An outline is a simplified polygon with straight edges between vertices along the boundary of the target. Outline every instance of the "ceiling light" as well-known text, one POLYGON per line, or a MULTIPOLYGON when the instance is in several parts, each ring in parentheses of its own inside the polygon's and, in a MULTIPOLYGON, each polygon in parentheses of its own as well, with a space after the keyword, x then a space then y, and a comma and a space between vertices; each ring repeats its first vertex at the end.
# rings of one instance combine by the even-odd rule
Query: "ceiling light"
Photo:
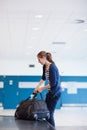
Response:
POLYGON ((36 27, 35 27, 34 27, 31 29, 36 31, 40 29, 36 27))
POLYGON ((56 45, 59 44, 61 45, 62 44, 66 44, 66 42, 53 42, 51 43, 56 45))
POLYGON ((44 16, 42 15, 36 15, 35 18, 42 18, 44 16))

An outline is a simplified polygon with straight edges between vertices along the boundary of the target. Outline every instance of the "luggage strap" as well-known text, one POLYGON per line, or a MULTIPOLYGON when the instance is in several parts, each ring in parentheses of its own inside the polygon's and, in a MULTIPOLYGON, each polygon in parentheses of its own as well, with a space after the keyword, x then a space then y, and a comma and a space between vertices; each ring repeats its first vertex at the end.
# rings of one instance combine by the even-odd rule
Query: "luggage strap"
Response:
POLYGON ((35 99, 35 97, 39 94, 40 94, 41 99, 43 100, 43 98, 42 93, 37 93, 33 93, 25 100, 29 100, 31 97, 31 99, 35 99))

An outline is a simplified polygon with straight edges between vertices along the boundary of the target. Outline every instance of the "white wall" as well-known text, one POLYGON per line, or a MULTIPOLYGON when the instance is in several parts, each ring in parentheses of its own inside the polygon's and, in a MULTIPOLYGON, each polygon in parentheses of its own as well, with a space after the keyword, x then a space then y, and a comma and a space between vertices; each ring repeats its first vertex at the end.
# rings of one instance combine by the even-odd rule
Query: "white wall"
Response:
POLYGON ((60 74, 63 75, 77 76, 87 76, 87 61, 79 61, 81 60, 77 61, 72 61, 74 60, 70 61, 62 61, 58 63, 60 64, 56 64, 59 66, 60 74))
POLYGON ((13 60, 4 60, 0 61, 0 75, 38 75, 39 73, 40 70, 41 72, 41 65, 39 69, 37 65, 35 68, 29 68, 29 64, 35 64, 32 62, 33 63, 28 63, 30 62, 25 60, 23 61, 20 60, 20 61, 15 60, 17 61, 13 60))
MULTIPOLYGON (((0 63, 0 75, 41 75, 42 73, 42 67, 37 61, 33 61, 29 63, 30 62, 25 60, 23 61, 19 61, 15 60, 17 61, 13 60, 15 61, 11 60, 1 60, 0 63), (29 64, 35 64, 35 67, 33 68, 29 68, 29 64)), ((82 62, 84 61, 58 61, 60 62, 56 62, 56 64, 58 67, 61 75, 65 75, 76 76, 87 76, 87 66, 86 68, 87 64, 87 61, 82 62)))

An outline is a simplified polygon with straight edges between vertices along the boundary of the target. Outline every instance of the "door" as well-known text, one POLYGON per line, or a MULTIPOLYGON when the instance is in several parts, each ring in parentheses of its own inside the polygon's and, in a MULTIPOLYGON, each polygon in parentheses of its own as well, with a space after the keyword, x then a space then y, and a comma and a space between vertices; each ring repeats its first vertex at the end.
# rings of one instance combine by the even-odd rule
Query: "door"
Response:
POLYGON ((4 102, 3 107, 4 105, 4 109, 15 109, 18 103, 18 94, 19 96, 18 89, 18 84, 17 77, 15 76, 6 76, 4 80, 4 102))

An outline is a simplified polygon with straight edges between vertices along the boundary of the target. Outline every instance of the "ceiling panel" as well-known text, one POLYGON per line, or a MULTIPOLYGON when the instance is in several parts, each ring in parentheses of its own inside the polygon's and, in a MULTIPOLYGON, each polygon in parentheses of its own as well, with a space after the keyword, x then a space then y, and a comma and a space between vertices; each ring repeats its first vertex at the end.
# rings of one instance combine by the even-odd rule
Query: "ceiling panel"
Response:
POLYGON ((70 59, 81 60, 87 60, 87 8, 87 1, 85 0, 54 0, 24 0, 0 0, 0 59, 16 59, 21 60, 28 59, 32 60, 40 50, 44 50, 52 52, 55 59, 70 60, 70 59), (54 44, 52 43, 56 42, 59 44, 54 44), (65 42, 65 45, 60 43, 65 42))

